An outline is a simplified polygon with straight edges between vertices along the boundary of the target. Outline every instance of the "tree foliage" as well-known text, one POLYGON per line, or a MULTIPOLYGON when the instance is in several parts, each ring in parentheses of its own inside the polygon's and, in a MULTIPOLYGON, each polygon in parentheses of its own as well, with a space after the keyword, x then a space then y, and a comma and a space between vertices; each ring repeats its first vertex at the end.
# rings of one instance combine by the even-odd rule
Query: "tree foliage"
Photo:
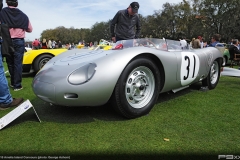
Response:
MULTIPOLYGON (((177 4, 171 4, 167 2, 162 7, 162 9, 156 10, 153 15, 149 15, 145 17, 140 14, 139 15, 141 22, 142 28, 141 33, 141 37, 149 37, 174 39, 178 39, 184 37, 191 39, 199 35, 203 36, 206 40, 210 40, 211 36, 214 34, 219 33, 224 41, 227 42, 233 38, 240 38, 239 27, 240 29, 240 13, 237 11, 240 7, 240 0, 233 0, 229 1, 223 0, 184 0, 177 4)), ((54 29, 48 29, 43 31, 41 35, 40 39, 44 38, 49 39, 60 40, 64 43, 77 43, 80 41, 91 42, 98 41, 101 39, 111 40, 110 27, 111 19, 106 22, 95 23, 90 29, 86 28, 77 29, 73 27, 67 28, 61 26, 54 29)))

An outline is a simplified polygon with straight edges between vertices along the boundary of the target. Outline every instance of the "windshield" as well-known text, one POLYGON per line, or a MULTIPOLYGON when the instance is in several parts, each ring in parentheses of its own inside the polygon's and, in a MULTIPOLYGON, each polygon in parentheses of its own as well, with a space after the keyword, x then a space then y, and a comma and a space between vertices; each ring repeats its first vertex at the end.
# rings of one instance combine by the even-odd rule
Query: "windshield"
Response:
POLYGON ((179 50, 179 51, 184 49, 188 49, 188 47, 187 46, 183 47, 181 47, 180 41, 172 40, 163 39, 151 38, 143 38, 141 39, 137 39, 123 40, 116 42, 116 43, 113 47, 113 49, 120 49, 134 47, 147 47, 156 49, 160 50, 164 50, 168 51, 175 50, 173 51, 179 50))

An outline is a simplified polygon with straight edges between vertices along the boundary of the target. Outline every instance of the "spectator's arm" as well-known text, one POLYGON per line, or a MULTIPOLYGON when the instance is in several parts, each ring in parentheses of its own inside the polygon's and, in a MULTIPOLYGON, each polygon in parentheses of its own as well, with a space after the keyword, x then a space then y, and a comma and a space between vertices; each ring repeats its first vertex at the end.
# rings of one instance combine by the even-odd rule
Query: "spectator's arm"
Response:
POLYGON ((119 10, 111 21, 110 28, 111 36, 114 37, 115 37, 115 26, 118 22, 118 18, 120 13, 119 14, 119 10))
POLYGON ((139 38, 140 37, 141 29, 141 25, 139 17, 137 18, 136 29, 136 33, 135 38, 139 38))
POLYGON ((33 29, 30 21, 29 20, 28 29, 25 31, 31 33, 33 29))

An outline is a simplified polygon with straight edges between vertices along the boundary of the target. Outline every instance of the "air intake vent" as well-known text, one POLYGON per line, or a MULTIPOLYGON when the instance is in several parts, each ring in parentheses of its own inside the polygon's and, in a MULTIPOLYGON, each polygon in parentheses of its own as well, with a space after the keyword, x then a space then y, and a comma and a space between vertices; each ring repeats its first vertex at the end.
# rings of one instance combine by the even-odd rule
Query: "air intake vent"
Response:
POLYGON ((64 96, 65 99, 77 99, 78 97, 78 95, 74 93, 65 93, 64 96))

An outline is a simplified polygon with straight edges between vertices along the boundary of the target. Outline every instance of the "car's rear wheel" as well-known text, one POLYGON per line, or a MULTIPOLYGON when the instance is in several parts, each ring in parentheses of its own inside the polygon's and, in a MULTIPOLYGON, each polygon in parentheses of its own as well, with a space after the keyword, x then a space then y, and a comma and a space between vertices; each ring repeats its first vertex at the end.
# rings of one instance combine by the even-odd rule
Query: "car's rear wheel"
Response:
POLYGON ((39 58, 38 56, 34 62, 33 67, 34 71, 37 72, 50 60, 53 56, 45 54, 44 55, 40 55, 39 58))
POLYGON ((160 74, 159 70, 153 62, 149 59, 145 57, 140 57, 130 62, 126 67, 122 73, 115 87, 112 101, 115 108, 119 113, 128 118, 134 118, 139 117, 148 113, 156 103, 160 90, 160 74))
POLYGON ((209 89, 213 89, 217 86, 220 76, 220 65, 218 61, 216 59, 211 66, 210 69, 209 73, 207 77, 207 78, 202 81, 203 86, 207 86, 209 89))

